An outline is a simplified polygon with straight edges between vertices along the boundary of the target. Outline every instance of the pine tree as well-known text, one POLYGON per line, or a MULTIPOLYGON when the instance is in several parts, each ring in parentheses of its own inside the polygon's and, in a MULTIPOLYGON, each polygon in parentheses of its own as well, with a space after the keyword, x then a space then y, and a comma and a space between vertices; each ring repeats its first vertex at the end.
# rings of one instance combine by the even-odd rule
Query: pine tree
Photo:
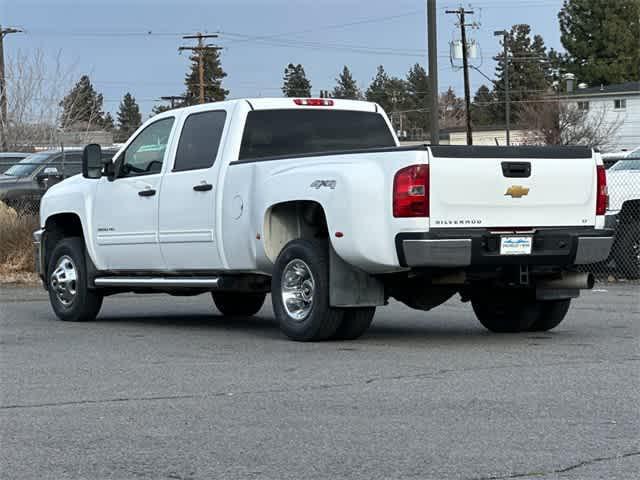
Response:
POLYGON ((422 131, 422 135, 426 134, 429 130, 430 126, 429 116, 430 100, 430 82, 426 71, 420 64, 416 63, 408 72, 406 81, 407 91, 407 107, 411 110, 417 110, 408 113, 409 129, 417 129, 422 131))
POLYGON ((333 90, 332 97, 340 99, 349 99, 358 100, 362 99, 362 94, 348 67, 345 65, 342 71, 336 80, 337 84, 333 90))
POLYGON ((111 131, 115 129, 115 123, 113 117, 110 112, 106 112, 103 119, 102 125, 103 129, 107 131, 111 131))
MULTIPOLYGON (((513 26, 506 39, 509 55, 508 61, 510 92, 510 98, 513 103, 511 110, 513 122, 517 121, 519 104, 523 101, 542 96, 549 90, 552 80, 552 74, 544 41, 538 34, 531 38, 531 27, 525 23, 513 26)), ((494 95, 497 101, 495 112, 496 118, 505 118, 505 91, 504 87, 505 63, 504 52, 493 58, 497 61, 496 72, 497 79, 494 83, 494 95)))
POLYGON ((102 127, 104 114, 102 110, 103 106, 103 96, 96 91, 93 86, 88 75, 82 75, 80 79, 63 99, 59 104, 63 109, 60 121, 62 128, 78 127, 87 128, 102 127))
POLYGON ((389 78, 382 65, 378 66, 376 75, 371 83, 365 93, 366 100, 368 101, 377 103, 382 106, 391 104, 390 100, 388 97, 388 92, 389 78))
POLYGON ((440 127, 444 129, 460 127, 465 123, 465 109, 464 100, 456 95, 452 87, 449 87, 445 93, 440 94, 439 103, 439 119, 440 127))
POLYGON ((121 140, 125 140, 141 125, 142 120, 138 104, 137 104, 135 99, 128 91, 124 96, 119 106, 119 110, 117 114, 118 130, 118 138, 121 140))
POLYGON ((400 112, 408 109, 409 103, 409 97, 407 83, 405 80, 395 77, 389 77, 381 64, 377 69, 377 73, 365 94, 367 101, 378 103, 390 117, 394 127, 398 131, 402 125, 402 130, 408 130, 409 125, 406 122, 406 114, 400 112))
POLYGON ((483 84, 479 88, 474 96, 472 106, 471 113, 473 122, 475 125, 482 126, 498 124, 504 124, 504 118, 499 119, 496 115, 496 108, 495 97, 489 87, 483 84))
POLYGON ((160 104, 158 105, 154 105, 152 109, 152 115, 156 115, 170 110, 172 109, 171 106, 164 104, 160 104))
MULTIPOLYGON (((222 81, 227 75, 222 68, 219 50, 207 49, 203 53, 204 87, 204 98, 205 102, 213 102, 225 100, 229 92, 222 87, 222 81)), ((184 105, 194 105, 200 103, 200 84, 198 55, 190 55, 191 67, 185 78, 186 91, 184 105)))
POLYGON ((305 71, 301 64, 295 65, 291 63, 285 68, 284 74, 282 92, 285 97, 311 97, 311 89, 312 87, 310 81, 307 79, 305 71))
POLYGON ((559 16, 562 43, 567 52, 563 58, 564 68, 577 76, 578 81, 594 86, 627 82, 640 80, 640 0, 565 0, 559 16))

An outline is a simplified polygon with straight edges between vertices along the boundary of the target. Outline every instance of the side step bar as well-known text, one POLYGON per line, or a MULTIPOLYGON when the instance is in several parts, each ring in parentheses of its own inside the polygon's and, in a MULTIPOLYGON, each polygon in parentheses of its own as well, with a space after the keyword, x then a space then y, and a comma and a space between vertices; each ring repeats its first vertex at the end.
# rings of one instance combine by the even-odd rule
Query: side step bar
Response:
POLYGON ((101 287, 134 287, 157 288, 179 288, 183 287, 192 288, 218 288, 220 281, 220 277, 204 277, 202 278, 182 277, 101 277, 94 280, 96 286, 101 287))

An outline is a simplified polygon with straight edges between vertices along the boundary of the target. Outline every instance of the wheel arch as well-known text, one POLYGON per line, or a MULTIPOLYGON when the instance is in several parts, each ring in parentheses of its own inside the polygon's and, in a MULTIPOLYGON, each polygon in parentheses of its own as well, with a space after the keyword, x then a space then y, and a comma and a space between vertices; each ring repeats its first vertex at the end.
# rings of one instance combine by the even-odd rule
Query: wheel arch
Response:
POLYGON ((279 254, 287 243, 296 239, 324 239, 329 238, 329 229, 325 210, 319 202, 312 200, 295 200, 280 202, 272 205, 265 211, 263 222, 263 243, 266 256, 274 264, 279 254))
POLYGON ((640 221, 640 199, 632 199, 624 202, 621 210, 619 215, 619 219, 620 223, 630 223, 634 221, 640 221))
MULTIPOLYGON (((71 212, 64 212, 50 215, 44 222, 45 234, 43 238, 44 262, 44 268, 46 269, 49 263, 51 253, 56 245, 61 239, 69 237, 80 237, 84 243, 85 237, 82 222, 78 214, 71 212)), ((43 272, 46 276, 47 272, 43 272)))

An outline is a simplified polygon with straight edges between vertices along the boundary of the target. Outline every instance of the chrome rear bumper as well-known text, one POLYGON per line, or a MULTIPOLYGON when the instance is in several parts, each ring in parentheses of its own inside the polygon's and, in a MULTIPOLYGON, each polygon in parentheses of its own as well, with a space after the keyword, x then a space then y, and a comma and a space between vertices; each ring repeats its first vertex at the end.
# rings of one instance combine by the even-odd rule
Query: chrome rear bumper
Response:
POLYGON ((395 238, 400 264, 406 267, 441 267, 497 266, 509 264, 548 265, 564 266, 589 264, 606 260, 610 253, 614 239, 612 230, 566 229, 540 229, 533 234, 533 249, 530 255, 501 255, 499 251, 500 234, 482 229, 440 231, 421 234, 400 234, 395 238))

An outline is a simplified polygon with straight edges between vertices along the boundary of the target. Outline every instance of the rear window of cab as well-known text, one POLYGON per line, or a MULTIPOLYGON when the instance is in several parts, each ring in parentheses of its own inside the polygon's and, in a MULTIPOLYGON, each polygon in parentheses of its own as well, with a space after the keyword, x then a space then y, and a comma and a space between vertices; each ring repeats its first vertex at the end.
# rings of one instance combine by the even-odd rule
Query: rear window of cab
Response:
POLYGON ((377 113, 356 111, 311 109, 284 109, 282 110, 257 110, 249 112, 247 119, 240 149, 239 160, 260 159, 271 157, 283 157, 317 153, 387 147, 395 146, 395 140, 383 116, 377 113))

